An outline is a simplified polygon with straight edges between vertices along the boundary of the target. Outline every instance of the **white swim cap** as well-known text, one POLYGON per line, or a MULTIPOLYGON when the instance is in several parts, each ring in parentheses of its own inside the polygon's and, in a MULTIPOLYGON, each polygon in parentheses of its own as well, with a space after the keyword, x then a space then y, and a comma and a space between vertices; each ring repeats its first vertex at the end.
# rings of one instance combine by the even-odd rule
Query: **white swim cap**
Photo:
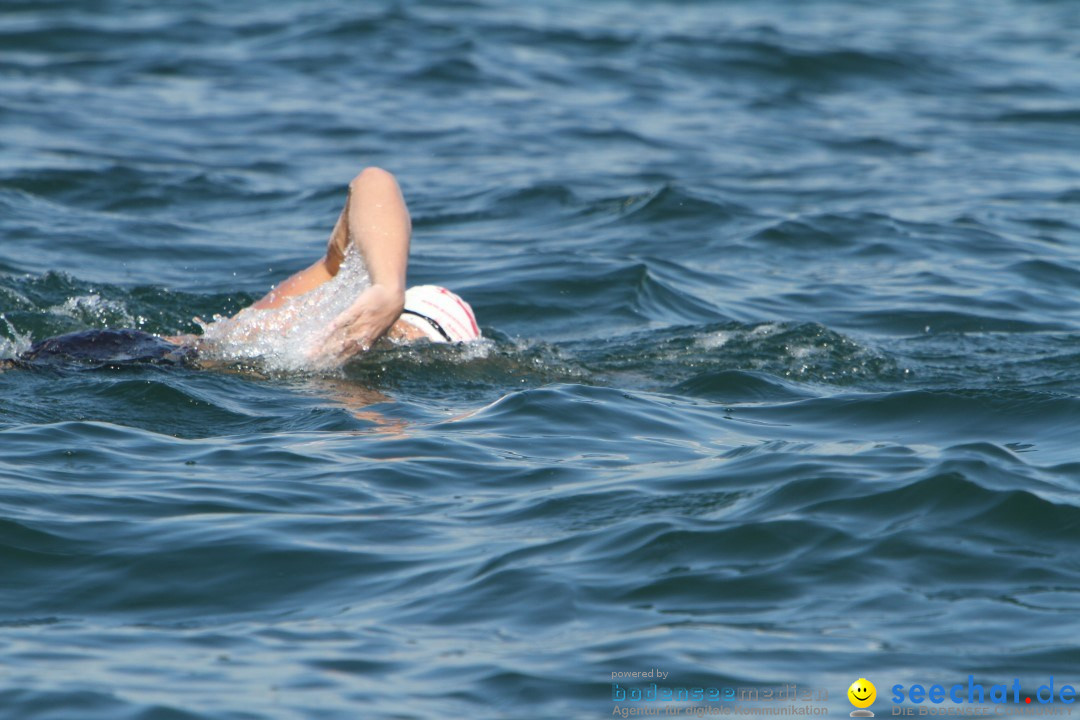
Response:
POLYGON ((439 343, 462 342, 479 339, 481 335, 472 308, 456 294, 443 287, 431 285, 410 287, 406 292, 404 309, 400 317, 401 320, 421 330, 430 341, 439 343))

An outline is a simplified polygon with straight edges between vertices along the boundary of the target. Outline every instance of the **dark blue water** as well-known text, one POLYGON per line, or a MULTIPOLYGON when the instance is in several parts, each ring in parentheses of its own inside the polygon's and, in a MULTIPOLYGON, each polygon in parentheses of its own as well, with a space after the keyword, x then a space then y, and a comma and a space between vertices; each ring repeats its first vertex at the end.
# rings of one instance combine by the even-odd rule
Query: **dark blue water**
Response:
POLYGON ((877 715, 889 715, 892 684, 965 682, 1080 685, 1080 12, 1073 0, 588 3, 404 2, 147 3, 136 0, 1 0, 0 34, 0 357, 56 333, 96 328, 194 332, 191 316, 233 312, 320 255, 352 175, 372 164, 396 173, 414 217, 410 283, 443 283, 473 303, 490 345, 376 352, 335 374, 258 374, 137 364, 14 369, 0 374, 0 718, 63 720, 454 718, 610 718, 613 673, 662 668, 670 685, 827 687, 831 717, 848 715, 847 686, 861 676, 878 684, 877 715))

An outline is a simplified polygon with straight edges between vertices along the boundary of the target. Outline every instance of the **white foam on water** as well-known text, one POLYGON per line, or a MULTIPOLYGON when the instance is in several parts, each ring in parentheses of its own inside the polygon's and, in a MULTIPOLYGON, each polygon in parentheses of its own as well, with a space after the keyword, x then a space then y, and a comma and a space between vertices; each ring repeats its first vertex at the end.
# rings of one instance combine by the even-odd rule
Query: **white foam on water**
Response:
POLYGON ((700 347, 707 349, 715 349, 725 346, 732 338, 735 333, 720 330, 709 334, 696 340, 700 347))
POLYGON ((6 359, 15 357, 28 349, 32 345, 32 340, 29 333, 19 333, 4 314, 0 314, 0 321, 3 322, 11 336, 11 338, 0 336, 0 359, 6 359))
POLYGON ((480 338, 457 345, 461 348, 461 361, 466 362, 489 359, 497 348, 495 342, 487 338, 480 338))
POLYGON ((54 314, 67 316, 88 324, 110 327, 139 327, 145 323, 145 318, 132 316, 123 302, 117 300, 103 299, 99 294, 90 294, 70 297, 64 303, 47 308, 47 312, 54 314))
POLYGON ((782 328, 776 323, 765 323, 754 327, 750 332, 755 335, 766 336, 772 335, 782 328))
POLYGON ((232 364, 256 364, 261 368, 274 371, 293 371, 317 369, 328 369, 324 360, 318 360, 315 354, 330 323, 353 303, 364 289, 370 286, 370 278, 361 254, 351 243, 336 275, 308 293, 288 299, 278 307, 267 309, 246 309, 231 318, 216 316, 211 323, 201 323, 204 333, 198 344, 200 357, 211 361, 232 364))

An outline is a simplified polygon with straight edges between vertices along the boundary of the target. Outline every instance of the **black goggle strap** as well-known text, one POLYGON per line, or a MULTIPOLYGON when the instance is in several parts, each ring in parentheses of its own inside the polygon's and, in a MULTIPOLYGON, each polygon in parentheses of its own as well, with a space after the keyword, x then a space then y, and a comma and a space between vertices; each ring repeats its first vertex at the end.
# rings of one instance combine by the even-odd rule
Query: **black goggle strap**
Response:
POLYGON ((407 309, 402 311, 402 314, 409 314, 420 318, 428 323, 448 342, 453 342, 451 337, 438 322, 431 318, 418 312, 407 309))

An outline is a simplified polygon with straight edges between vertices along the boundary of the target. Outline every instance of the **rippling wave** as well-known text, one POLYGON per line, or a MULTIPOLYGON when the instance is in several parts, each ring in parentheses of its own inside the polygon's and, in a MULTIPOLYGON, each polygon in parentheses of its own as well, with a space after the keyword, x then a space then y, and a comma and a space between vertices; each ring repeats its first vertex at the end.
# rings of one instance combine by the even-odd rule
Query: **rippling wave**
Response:
POLYGON ((1080 425, 1080 198, 1078 16, 1068 0, 873 4, 861 0, 501 5, 483 0, 424 2, 147 5, 129 0, 6 0, 0 17, 0 377, 0 715, 21 719, 578 718, 612 716, 611 673, 661 667, 677 685, 768 687, 789 683, 828 688, 830 713, 849 713, 843 692, 859 675, 877 682, 881 715, 892 683, 1021 682, 1025 692, 1080 679, 1074 628, 1080 597, 1077 429, 1080 425), (236 363, 212 371, 119 358, 93 363, 6 363, 49 336, 95 328, 198 333, 194 318, 233 314, 321 253, 352 176, 365 165, 385 166, 399 177, 415 222, 409 283, 446 285, 473 304, 486 340, 476 345, 380 349, 328 373, 236 363))

